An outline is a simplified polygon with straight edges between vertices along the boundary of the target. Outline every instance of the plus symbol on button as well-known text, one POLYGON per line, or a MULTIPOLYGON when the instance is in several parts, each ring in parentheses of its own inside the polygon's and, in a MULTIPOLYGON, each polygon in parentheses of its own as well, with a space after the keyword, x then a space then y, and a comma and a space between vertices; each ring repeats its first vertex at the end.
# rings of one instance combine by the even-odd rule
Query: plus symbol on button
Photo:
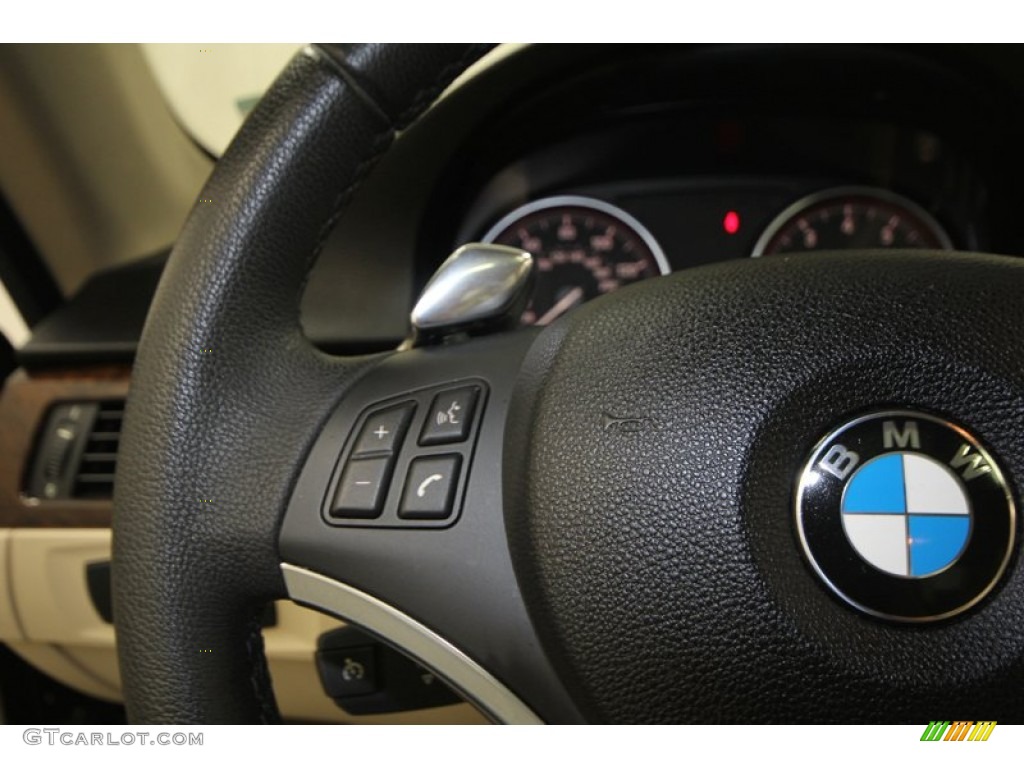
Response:
POLYGON ((383 439, 389 433, 383 426, 379 426, 377 430, 373 432, 379 439, 383 439))

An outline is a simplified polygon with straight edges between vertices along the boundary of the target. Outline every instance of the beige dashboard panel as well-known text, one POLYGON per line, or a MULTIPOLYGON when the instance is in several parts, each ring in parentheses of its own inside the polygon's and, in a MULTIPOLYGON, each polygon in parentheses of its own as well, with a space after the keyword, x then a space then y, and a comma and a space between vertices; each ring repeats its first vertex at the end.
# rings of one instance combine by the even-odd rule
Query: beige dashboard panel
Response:
MULTIPOLYGON (((107 700, 120 701, 120 681, 113 628, 102 620, 92 605, 85 577, 86 564, 110 559, 111 532, 104 529, 0 529, 0 574, 7 575, 0 582, 0 638, 27 662, 73 689, 107 700)), ((277 602, 277 625, 264 631, 265 646, 279 708, 286 720, 304 722, 401 723, 450 723, 473 724, 488 722, 475 709, 466 704, 388 715, 355 718, 344 713, 323 693, 314 662, 316 639, 323 632, 342 625, 341 621, 286 601, 277 602)))
POLYGON ((36 529, 16 529, 11 532, 9 548, 9 570, 15 609, 26 640, 69 645, 97 645, 114 647, 114 628, 102 620, 96 611, 89 596, 84 570, 88 563, 110 559, 111 535, 109 530, 68 529, 58 530, 36 529))

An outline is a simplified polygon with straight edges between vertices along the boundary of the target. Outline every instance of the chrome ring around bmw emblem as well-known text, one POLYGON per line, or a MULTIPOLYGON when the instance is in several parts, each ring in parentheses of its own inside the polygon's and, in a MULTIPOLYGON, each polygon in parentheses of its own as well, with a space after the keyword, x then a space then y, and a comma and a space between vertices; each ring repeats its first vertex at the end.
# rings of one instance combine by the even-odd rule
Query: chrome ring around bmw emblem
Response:
POLYGON ((1010 560, 1015 535, 1015 507, 1008 485, 992 455, 966 430, 936 416, 910 411, 880 411, 856 418, 826 436, 815 448, 800 477, 796 492, 796 524, 802 547, 813 569, 836 595, 855 608, 877 617, 908 622, 925 622, 951 617, 975 605, 995 586, 1010 560))

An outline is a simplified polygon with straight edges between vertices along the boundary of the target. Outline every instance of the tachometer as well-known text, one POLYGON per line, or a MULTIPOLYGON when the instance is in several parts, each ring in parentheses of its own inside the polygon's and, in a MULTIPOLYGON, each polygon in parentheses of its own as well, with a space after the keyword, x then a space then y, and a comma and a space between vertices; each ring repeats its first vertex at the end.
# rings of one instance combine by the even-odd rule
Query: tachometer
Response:
POLYGON ((821 250, 892 248, 952 249, 950 238, 930 214, 911 201, 887 191, 873 188, 848 187, 821 191, 799 200, 780 213, 767 228, 754 246, 753 256, 821 250))
POLYGON ((534 201, 513 211, 496 223, 482 239, 486 242, 512 246, 528 251, 534 256, 536 279, 533 295, 522 319, 525 324, 546 325, 584 301, 615 290, 626 284, 667 273, 671 271, 661 249, 649 231, 625 211, 602 201, 582 197, 560 196, 534 201))

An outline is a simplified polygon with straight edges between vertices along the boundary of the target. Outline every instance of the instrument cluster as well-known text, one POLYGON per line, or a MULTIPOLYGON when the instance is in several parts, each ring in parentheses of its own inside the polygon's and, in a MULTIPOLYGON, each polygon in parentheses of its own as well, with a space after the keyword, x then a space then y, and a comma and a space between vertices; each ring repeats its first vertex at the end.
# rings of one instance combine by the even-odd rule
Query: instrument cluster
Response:
POLYGON ((455 247, 473 241, 509 245, 532 253, 536 261, 536 288, 522 319, 525 324, 548 324, 584 302, 642 280, 728 259, 773 258, 847 249, 907 249, 1024 252, 1024 229, 1016 226, 1021 195, 1013 179, 1012 120, 999 116, 985 92, 948 62, 928 64, 912 53, 871 46, 836 49, 719 47, 610 50, 621 60, 552 79, 500 107, 489 121, 463 143, 448 165, 423 219, 418 279, 421 285, 455 247))
MULTIPOLYGON (((480 241, 518 247, 534 255, 536 275, 533 296, 522 317, 523 324, 546 325, 585 301, 640 280, 666 274, 686 263, 688 253, 676 253, 671 263, 658 238, 642 220, 624 208, 594 196, 558 195, 530 201, 509 211, 483 232, 480 241)), ((732 205, 728 193, 723 190, 718 207, 706 203, 687 209, 683 202, 674 217, 652 216, 661 229, 718 229, 719 240, 731 240, 743 233, 742 242, 753 244, 740 250, 739 255, 762 257, 822 251, 901 248, 947 250, 954 248, 951 236, 932 214, 911 199, 879 187, 843 186, 816 190, 789 202, 764 222, 766 210, 755 210, 748 197, 748 205, 732 205), (749 233, 743 228, 748 218, 754 222, 749 233)), ((702 247, 713 251, 689 260, 703 261, 717 249, 705 243, 702 247)), ((640 209, 651 208, 650 200, 638 205, 640 209)), ((707 233, 694 241, 708 240, 707 233)))

